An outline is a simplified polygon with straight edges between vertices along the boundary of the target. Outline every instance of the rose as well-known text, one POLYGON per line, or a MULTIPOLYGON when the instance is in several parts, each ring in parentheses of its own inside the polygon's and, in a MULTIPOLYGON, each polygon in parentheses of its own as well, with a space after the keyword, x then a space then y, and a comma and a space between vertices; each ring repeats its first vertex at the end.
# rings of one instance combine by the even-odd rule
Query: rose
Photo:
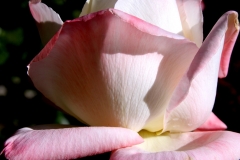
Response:
POLYGON ((223 15, 216 24, 202 45, 202 28, 201 5, 200 1, 143 1, 137 0, 133 1, 103 1, 92 1, 87 3, 83 9, 83 13, 101 10, 114 6, 118 10, 110 9, 87 15, 75 20, 65 22, 59 31, 62 21, 56 13, 38 1, 30 1, 30 9, 38 25, 43 42, 47 42, 51 36, 55 34, 40 53, 30 63, 28 72, 35 86, 48 98, 68 113, 80 120, 92 126, 113 126, 107 127, 72 128, 45 130, 34 130, 27 128, 19 130, 17 134, 9 139, 4 150, 7 157, 11 159, 70 159, 117 149, 112 155, 111 159, 184 159, 188 158, 199 159, 236 159, 240 157, 239 144, 240 135, 226 131, 190 132, 194 130, 218 130, 225 129, 225 125, 211 112, 214 101, 218 76, 225 77, 228 69, 229 58, 239 30, 237 23, 237 13, 232 11, 223 15), (141 143, 141 139, 134 132, 123 128, 128 128, 139 133, 145 141, 139 145, 123 149, 118 149, 141 143), (56 23, 50 32, 45 30, 52 22, 56 23))

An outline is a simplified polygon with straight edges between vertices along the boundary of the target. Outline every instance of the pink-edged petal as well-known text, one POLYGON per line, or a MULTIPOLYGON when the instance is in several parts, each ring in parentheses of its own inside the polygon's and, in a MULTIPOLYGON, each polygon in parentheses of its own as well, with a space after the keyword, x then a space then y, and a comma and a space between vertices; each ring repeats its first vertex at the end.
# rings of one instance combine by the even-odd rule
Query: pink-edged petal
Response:
POLYGON ((29 2, 29 7, 33 17, 37 23, 37 25, 42 42, 45 45, 61 27, 63 23, 59 15, 54 11, 43 3, 41 3, 41 0, 32 0, 30 1, 29 2))
POLYGON ((127 147, 141 143, 143 141, 141 137, 134 131, 122 128, 100 127, 79 127, 77 128, 51 129, 41 130, 33 130, 29 128, 23 128, 19 130, 14 136, 9 138, 5 143, 5 147, 3 151, 5 154, 6 158, 13 160, 25 160, 29 159, 33 160, 46 159, 50 160, 57 159, 74 159, 106 152, 125 147, 127 147))
POLYGON ((227 129, 226 123, 225 125, 214 113, 211 113, 209 117, 206 122, 204 122, 201 126, 196 129, 198 131, 210 131, 219 130, 223 130, 227 129))
POLYGON ((86 15, 90 13, 96 12, 101 10, 105 10, 109 8, 114 8, 114 6, 117 1, 118 0, 87 0, 85 4, 82 9, 82 11, 80 15, 80 17, 86 15))
POLYGON ((182 30, 184 37, 185 37, 190 40, 197 44, 198 48, 199 47, 202 45, 203 37, 203 22, 202 9, 202 5, 201 0, 176 0, 178 7, 179 12, 182 25, 182 30))
POLYGON ((138 131, 143 128, 156 131, 162 129, 163 119, 164 112, 175 88, 183 75, 187 70, 192 60, 198 49, 196 45, 184 39, 180 36, 170 33, 123 12, 112 9, 87 15, 74 20, 66 22, 61 29, 29 65, 28 73, 37 89, 41 91, 45 96, 68 113, 90 125, 97 126, 118 126, 132 129, 138 131), (152 121, 152 119, 156 119, 156 123, 148 125, 148 121, 152 121))
POLYGON ((154 136, 154 134, 144 134, 144 138, 145 142, 139 145, 132 147, 124 148, 113 152, 110 159, 113 160, 144 160, 148 159, 171 160, 181 160, 185 159, 204 160, 211 159, 224 160, 228 159, 231 160, 235 160, 239 159, 240 155, 240 142, 239 144, 240 138, 240 134, 232 132, 224 131, 216 131, 210 132, 195 132, 166 134, 162 136, 154 136), (153 149, 154 147, 154 151, 150 151, 153 149))
POLYGON ((168 109, 165 116, 165 127, 164 131, 191 131, 197 128, 207 120, 211 113, 212 108, 214 103, 216 92, 218 74, 222 67, 220 63, 224 57, 226 51, 230 54, 234 43, 233 40, 236 40, 236 36, 240 30, 236 26, 237 16, 237 12, 231 11, 224 14, 217 22, 212 30, 203 43, 197 54, 194 59, 187 73, 183 77, 175 91, 168 109), (229 40, 231 41, 231 45, 229 45, 229 40), (228 48, 227 50, 223 48, 228 48))

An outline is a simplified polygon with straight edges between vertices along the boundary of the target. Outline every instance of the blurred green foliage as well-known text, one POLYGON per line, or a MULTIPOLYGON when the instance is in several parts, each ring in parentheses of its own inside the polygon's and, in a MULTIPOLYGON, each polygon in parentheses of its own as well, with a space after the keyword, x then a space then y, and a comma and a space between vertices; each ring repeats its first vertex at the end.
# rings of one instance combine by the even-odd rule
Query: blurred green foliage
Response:
POLYGON ((6 31, 1 28, 0 29, 0 43, 1 41, 0 48, 0 65, 2 65, 6 62, 9 57, 9 52, 8 52, 6 47, 8 44, 16 46, 20 46, 22 44, 24 36, 23 37, 23 32, 21 28, 13 29, 15 30, 6 31), (17 37, 19 38, 16 38, 17 37))

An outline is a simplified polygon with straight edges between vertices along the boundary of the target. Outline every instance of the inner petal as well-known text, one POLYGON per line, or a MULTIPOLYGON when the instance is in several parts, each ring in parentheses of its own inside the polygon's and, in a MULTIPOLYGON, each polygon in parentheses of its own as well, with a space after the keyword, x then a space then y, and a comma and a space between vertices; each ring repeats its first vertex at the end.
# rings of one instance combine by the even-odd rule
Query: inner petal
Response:
POLYGON ((149 1, 143 0, 132 0, 128 1, 122 0, 88 0, 85 4, 83 8, 82 13, 79 15, 82 16, 91 13, 109 8, 112 8, 117 9, 124 12, 137 17, 147 22, 157 26, 167 31, 181 35, 183 35, 182 28, 182 26, 180 16, 181 16, 178 11, 178 7, 177 2, 176 0, 167 0, 169 1, 161 0, 153 0, 149 1))
POLYGON ((177 34, 183 35, 182 31, 182 27, 180 17, 178 10, 178 6, 177 5, 176 0, 167 0, 169 1, 161 0, 153 0, 149 1, 143 0, 132 0, 130 1, 118 0, 114 8, 135 16, 143 20, 159 27, 167 31, 177 34))

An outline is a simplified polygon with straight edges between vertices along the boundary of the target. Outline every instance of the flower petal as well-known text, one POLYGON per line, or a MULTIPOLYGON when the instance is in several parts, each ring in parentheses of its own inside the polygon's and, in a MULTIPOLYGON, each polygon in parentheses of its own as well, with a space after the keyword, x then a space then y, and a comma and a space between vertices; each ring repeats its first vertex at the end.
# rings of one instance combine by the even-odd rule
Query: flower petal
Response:
POLYGON ((202 43, 203 38, 202 23, 203 19, 202 17, 201 0, 194 0, 190 1, 186 0, 168 0, 167 2, 163 0, 153 0, 149 1, 143 0, 133 0, 129 1, 121 0, 87 0, 80 15, 81 16, 91 13, 109 8, 114 8, 122 11, 146 21, 161 28, 170 32, 182 35, 195 43, 200 47, 202 43))
POLYGON ((199 131, 210 131, 219 130, 223 130, 227 129, 227 126, 213 113, 211 113, 211 114, 207 120, 207 121, 202 124, 202 125, 195 130, 199 131))
POLYGON ((143 20, 159 27, 167 31, 178 34, 183 35, 181 32, 182 32, 182 26, 180 17, 176 0, 167 0, 169 1, 161 0, 153 0, 149 1, 143 0, 132 0, 130 1, 118 0, 114 7, 114 8, 122 11, 131 15, 133 15, 143 20))
POLYGON ((33 130, 29 128, 23 128, 19 130, 14 136, 10 138, 6 141, 4 150, 6 158, 11 159, 29 159, 33 160, 46 159, 50 160, 53 159, 73 159, 101 153, 141 143, 142 139, 137 133, 127 129, 122 128, 98 127, 80 127, 76 128, 53 129, 39 130, 33 130))
POLYGON ((113 160, 139 160, 154 159, 175 160, 190 159, 199 160, 212 159, 223 160, 230 159, 232 160, 239 159, 240 155, 240 142, 240 134, 235 133, 226 131, 200 132, 196 132, 164 134, 160 136, 157 136, 150 132, 142 131, 144 132, 139 134, 144 138, 145 142, 139 145, 132 147, 117 150, 113 152, 110 159, 113 160))
POLYGON ((37 25, 42 42, 45 45, 53 36, 61 27, 63 23, 59 15, 54 11, 43 3, 41 3, 41 0, 30 0, 29 3, 30 10, 32 14, 33 17, 37 23, 37 25))
POLYGON ((195 43, 200 47, 202 43, 203 36, 202 25, 202 15, 201 4, 200 0, 194 0, 190 1, 186 0, 167 0, 169 1, 161 0, 153 0, 149 1, 141 0, 132 0, 130 1, 118 0, 114 8, 118 9, 127 13, 135 16, 157 26, 161 28, 170 32, 182 35, 195 43))
POLYGON ((190 131, 194 130, 204 123, 210 115, 214 103, 216 92, 217 82, 217 78, 219 74, 219 70, 223 70, 226 74, 226 61, 222 60, 226 57, 223 55, 230 55, 235 41, 239 30, 236 26, 237 17, 237 13, 233 11, 224 14, 218 21, 208 36, 203 43, 197 54, 194 59, 188 71, 182 79, 175 91, 169 107, 167 110, 165 117, 165 131, 175 131, 179 132, 190 131), (224 63, 225 65, 220 65, 220 61, 224 63), (231 41, 231 45, 229 45, 229 41, 231 41))
POLYGON ((28 73, 37 89, 41 91, 45 96, 67 112, 77 118, 92 126, 116 126, 130 128, 136 131, 140 130, 146 125, 145 129, 156 131, 162 129, 163 119, 164 112, 176 86, 188 68, 192 60, 198 49, 196 45, 184 39, 180 36, 170 33, 123 12, 112 9, 98 12, 64 23, 61 29, 39 54, 34 59, 30 64, 28 73), (148 125, 148 121, 157 118, 154 124, 148 125))
POLYGON ((192 1, 186 0, 176 0, 178 7, 179 12, 182 25, 182 30, 184 37, 185 37, 190 40, 197 44, 198 48, 199 47, 202 45, 203 37, 203 22, 202 9, 202 5, 201 0, 190 0, 192 1))
POLYGON ((114 8, 115 3, 119 0, 87 0, 83 8, 82 9, 82 13, 81 11, 80 17, 91 13, 99 11, 104 10, 111 8, 114 8))

